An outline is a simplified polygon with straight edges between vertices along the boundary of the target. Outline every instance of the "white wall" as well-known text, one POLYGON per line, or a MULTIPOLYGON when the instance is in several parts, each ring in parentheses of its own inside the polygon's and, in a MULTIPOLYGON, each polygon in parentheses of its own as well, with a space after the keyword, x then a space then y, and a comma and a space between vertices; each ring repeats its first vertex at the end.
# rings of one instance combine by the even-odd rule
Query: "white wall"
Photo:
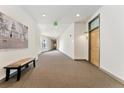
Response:
POLYGON ((101 20, 100 25, 101 26, 100 29, 100 68, 101 68, 111 73, 117 77, 123 80, 124 80, 124 41, 123 43, 124 37, 124 6, 103 6, 100 10, 95 13, 90 19, 94 17, 96 15, 100 13, 101 20))
POLYGON ((42 53, 43 52, 48 51, 53 49, 53 43, 52 39, 49 38, 49 37, 42 35, 41 36, 40 40, 41 44, 40 47, 41 45, 40 49, 42 53), (45 39, 46 43, 46 48, 44 48, 42 47, 42 43, 45 39))
POLYGON ((77 59, 84 59, 88 60, 88 41, 87 34, 84 32, 87 32, 86 25, 86 23, 84 22, 76 22, 74 28, 74 58, 77 59))
POLYGON ((57 39, 57 46, 59 50, 69 56, 73 59, 84 59, 88 60, 88 42, 87 35, 83 33, 87 31, 86 27, 87 27, 85 22, 77 22, 72 24, 71 24, 65 32, 66 33, 63 33, 60 37, 58 41, 57 39), (72 37, 70 37, 70 35, 71 33, 72 37))
MULTIPOLYGON (((124 45, 124 41, 123 43, 124 37, 124 6, 104 6, 96 12, 93 16, 91 16, 86 24, 87 24, 87 29, 88 27, 88 22, 93 19, 93 18, 99 14, 100 14, 101 19, 100 22, 100 68, 101 68, 109 72, 119 78, 123 80, 124 80, 124 45)), ((87 53, 85 57, 86 58, 88 58, 88 50, 88 46, 85 46, 84 50, 87 50, 81 54, 78 52, 76 51, 79 51, 80 50, 76 48, 80 46, 75 46, 74 48, 74 44, 72 42, 73 38, 75 41, 77 37, 69 38, 69 34, 71 33, 79 34, 81 30, 81 24, 75 24, 75 26, 77 26, 77 31, 79 31, 79 33, 74 31, 73 29, 75 29, 74 24, 72 25, 70 25, 70 26, 65 32, 59 39, 57 42, 59 43, 58 45, 58 49, 63 52, 69 56, 74 59, 75 58, 81 58, 85 56, 79 56, 84 54, 83 53, 87 53), (74 52, 76 52, 76 55, 75 54, 74 52)), ((78 45, 77 43, 80 43, 81 45, 80 47, 84 47, 82 45, 83 45, 81 41, 77 39, 77 40, 81 42, 74 41, 75 44, 78 45)), ((83 43, 88 45, 88 41, 87 43, 85 39, 83 39, 85 37, 82 37, 82 40, 84 40, 83 43)), ((88 29, 86 30, 88 31, 88 29)), ((83 51, 82 49, 81 51, 83 51)))
POLYGON ((1 12, 14 19, 23 24, 28 26, 29 29, 28 32, 29 30, 28 35, 28 39, 29 43, 28 44, 28 48, 24 49, 12 49, 0 50, 0 78, 1 80, 4 76, 5 78, 5 70, 2 68, 5 66, 11 63, 12 63, 17 60, 27 57, 33 57, 37 56, 39 46, 39 42, 38 41, 39 37, 37 36, 39 33, 37 27, 36 29, 36 24, 28 14, 22 9, 18 6, 0 6, 0 12, 1 12))
POLYGON ((70 24, 70 25, 62 35, 58 38, 57 43, 58 43, 57 46, 58 50, 59 50, 67 55, 73 59, 74 59, 74 24, 70 24), (71 36, 70 37, 70 35, 71 35, 71 36))
POLYGON ((84 59, 88 60, 88 40, 86 36, 87 36, 87 35, 83 33, 87 31, 86 27, 87 27, 85 22, 77 22, 72 24, 71 24, 65 32, 66 33, 63 33, 60 37, 58 41, 57 39, 57 46, 59 50, 69 56, 73 59, 84 59), (73 37, 70 37, 70 33, 72 36, 73 37))

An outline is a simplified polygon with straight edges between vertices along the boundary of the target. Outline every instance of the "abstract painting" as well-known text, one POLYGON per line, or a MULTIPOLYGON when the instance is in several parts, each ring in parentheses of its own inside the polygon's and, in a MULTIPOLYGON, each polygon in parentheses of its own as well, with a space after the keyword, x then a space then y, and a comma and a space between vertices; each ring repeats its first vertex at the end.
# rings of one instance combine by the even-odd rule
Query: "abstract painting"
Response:
POLYGON ((24 48, 28 48, 28 27, 18 22, 11 18, 0 12, 0 49, 11 49, 24 48))

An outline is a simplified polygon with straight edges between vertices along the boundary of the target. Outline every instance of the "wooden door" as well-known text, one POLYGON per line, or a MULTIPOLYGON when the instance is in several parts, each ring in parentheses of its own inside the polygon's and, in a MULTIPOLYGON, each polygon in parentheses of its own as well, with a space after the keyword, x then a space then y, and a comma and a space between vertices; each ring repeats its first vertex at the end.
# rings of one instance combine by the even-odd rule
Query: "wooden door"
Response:
POLYGON ((100 63, 99 54, 99 31, 100 33, 99 28, 97 28, 95 29, 91 31, 90 32, 89 34, 90 38, 90 62, 96 66, 99 67, 100 63))

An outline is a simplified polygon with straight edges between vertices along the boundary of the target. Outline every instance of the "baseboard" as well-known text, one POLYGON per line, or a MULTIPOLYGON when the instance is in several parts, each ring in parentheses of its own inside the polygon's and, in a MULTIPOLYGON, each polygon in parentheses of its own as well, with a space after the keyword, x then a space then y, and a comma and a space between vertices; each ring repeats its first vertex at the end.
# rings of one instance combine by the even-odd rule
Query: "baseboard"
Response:
POLYGON ((58 51, 67 56, 74 61, 84 61, 88 62, 88 60, 86 59, 75 59, 71 57, 65 53, 57 49, 58 51))
POLYGON ((58 51, 70 58, 71 60, 75 60, 74 59, 65 53, 57 49, 57 51, 58 51))
MULTIPOLYGON (((10 78, 14 76, 17 72, 15 71, 10 74, 10 78)), ((0 83, 5 81, 5 75, 2 79, 1 77, 0 83)))
POLYGON ((86 59, 74 59, 74 61, 84 61, 88 62, 88 60, 86 59))
POLYGON ((3 77, 0 79, 0 83, 4 82, 5 81, 5 77, 3 77))
MULTIPOLYGON (((13 76, 17 76, 17 71, 15 70, 11 73, 10 74, 10 78, 15 77, 13 76)), ((6 76, 5 76, 0 79, 0 83, 5 81, 6 76)), ((21 73, 25 70, 28 70, 32 67, 26 68, 24 67, 20 70, 22 70, 21 73)))
POLYGON ((110 72, 109 72, 102 68, 99 69, 114 79, 118 81, 122 84, 124 84, 124 80, 123 80, 118 77, 114 75, 110 72))

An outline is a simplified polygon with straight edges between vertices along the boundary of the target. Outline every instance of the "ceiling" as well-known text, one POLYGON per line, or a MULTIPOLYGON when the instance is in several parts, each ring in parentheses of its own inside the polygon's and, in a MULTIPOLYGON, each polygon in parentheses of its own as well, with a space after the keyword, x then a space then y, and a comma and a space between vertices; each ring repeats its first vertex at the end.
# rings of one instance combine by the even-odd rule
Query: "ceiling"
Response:
POLYGON ((42 34, 48 36, 52 38, 56 38, 60 35, 66 30, 69 25, 70 24, 74 22, 84 21, 102 6, 96 5, 31 5, 29 6, 22 6, 32 17, 37 23, 39 28, 41 29, 42 34), (56 20, 58 22, 58 26, 56 27, 53 25, 56 20), (80 17, 76 17, 77 12, 79 15, 80 13, 80 17), (47 16, 42 16, 44 14, 47 16))

